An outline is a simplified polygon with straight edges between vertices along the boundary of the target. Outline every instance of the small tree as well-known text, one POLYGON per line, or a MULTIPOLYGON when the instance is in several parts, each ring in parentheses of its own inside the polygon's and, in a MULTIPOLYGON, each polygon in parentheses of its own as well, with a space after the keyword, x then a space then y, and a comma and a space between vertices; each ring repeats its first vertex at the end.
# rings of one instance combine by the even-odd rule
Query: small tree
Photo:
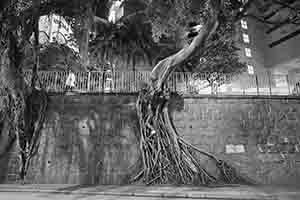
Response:
MULTIPOLYGON (((241 62, 239 58, 238 53, 239 49, 235 46, 235 41, 232 40, 227 42, 223 42, 222 40, 218 40, 217 42, 213 42, 207 46, 205 51, 202 55, 195 56, 188 60, 183 66, 184 69, 194 72, 193 77, 195 81, 200 80, 205 80, 212 89, 212 93, 216 93, 218 91, 215 91, 213 85, 217 87, 223 84, 230 82, 233 77, 240 74, 246 70, 246 63, 241 62)), ((203 87, 207 87, 206 83, 203 87)))
MULTIPOLYGON (((34 0, 30 1, 22 0, 4 0, 0 2, 0 40, 1 44, 0 49, 0 70, 0 87, 1 99, 4 103, 1 107, 1 124, 5 124, 5 128, 0 127, 1 135, 11 139, 1 141, 4 148, 1 148, 0 157, 6 156, 16 140, 18 150, 20 157, 20 178, 24 181, 32 157, 37 153, 41 131, 45 118, 47 103, 47 96, 44 90, 37 90, 36 85, 38 81, 38 72, 40 60, 39 27, 39 17, 49 14, 53 12, 67 16, 73 16, 85 18, 86 16, 93 17, 93 15, 90 11, 92 5, 97 5, 99 9, 109 1, 91 0, 87 6, 80 1, 76 0, 72 1, 65 1, 57 0, 48 1, 34 0), (26 84, 23 75, 21 64, 25 58, 24 51, 29 45, 33 50, 33 62, 32 77, 29 84, 26 84), (30 38, 34 35, 33 43, 32 44, 30 38)), ((83 31, 79 38, 83 41, 81 45, 81 51, 82 65, 85 66, 88 62, 86 58, 88 54, 88 35, 91 18, 81 23, 83 31)))

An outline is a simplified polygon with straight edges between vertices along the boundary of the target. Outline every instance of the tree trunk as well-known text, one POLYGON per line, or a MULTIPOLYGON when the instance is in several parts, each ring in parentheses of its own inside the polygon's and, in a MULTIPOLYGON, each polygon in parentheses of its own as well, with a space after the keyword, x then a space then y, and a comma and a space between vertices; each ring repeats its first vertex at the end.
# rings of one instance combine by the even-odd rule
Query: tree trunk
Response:
MULTIPOLYGON (((20 176, 21 180, 24 180, 29 166, 30 160, 37 150, 40 133, 45 116, 47 103, 47 99, 44 92, 38 92, 33 88, 37 79, 37 73, 39 62, 39 49, 38 26, 39 14, 38 12, 40 0, 35 0, 34 3, 33 23, 31 24, 33 27, 35 39, 34 44, 34 61, 33 76, 31 82, 32 89, 29 90, 25 82, 20 64, 23 57, 21 50, 22 45, 24 43, 24 35, 19 35, 17 30, 21 28, 14 22, 18 20, 15 16, 10 16, 4 19, 3 20, 1 25, 6 28, 2 33, 0 40, 5 44, 0 47, 0 62, 1 66, 0 70, 0 87, 2 95, 7 97, 4 108, 1 106, 1 112, 5 112, 5 117, 2 122, 6 126, 1 129, 6 130, 11 138, 6 140, 9 144, 3 150, 0 155, 5 155, 10 149, 11 141, 16 140, 20 158, 20 176), (33 113, 33 108, 36 104, 39 106, 38 111, 40 113, 33 113)), ((8 12, 16 12, 13 9, 8 12)), ((29 33, 25 35, 30 35, 29 33)))
POLYGON ((38 78, 37 76, 38 76, 37 72, 39 67, 39 55, 40 51, 39 42, 39 18, 40 14, 39 12, 40 4, 40 0, 33 0, 33 8, 34 6, 33 12, 34 10, 33 17, 33 24, 34 42, 34 46, 33 55, 34 63, 32 71, 32 73, 31 88, 34 89, 36 82, 38 78))
POLYGON ((169 105, 170 93, 164 89, 164 84, 174 69, 197 51, 202 51, 208 38, 215 32, 218 26, 218 17, 221 7, 222 2, 218 0, 211 0, 212 16, 203 26, 191 43, 178 52, 160 61, 154 68, 151 74, 151 87, 140 92, 136 105, 137 113, 139 119, 140 131, 140 149, 142 157, 143 168, 132 180, 134 181, 142 179, 146 184, 152 184, 156 183, 161 184, 169 183, 184 184, 200 184, 223 183, 236 183, 247 182, 232 167, 222 160, 211 154, 195 147, 187 142, 179 135, 174 126, 170 116, 169 105), (200 153, 201 157, 205 156, 213 161, 218 171, 216 174, 212 174, 202 166, 200 161, 195 154, 196 152, 200 153))
POLYGON ((19 69, 20 59, 20 53, 18 48, 17 35, 16 30, 12 29, 7 29, 7 37, 3 39, 7 45, 6 47, 2 49, 1 56, 1 88, 3 93, 8 97, 7 108, 5 111, 8 117, 6 120, 8 120, 11 122, 10 127, 13 134, 12 137, 16 136, 17 146, 20 150, 24 145, 23 141, 25 140, 26 136, 24 132, 24 121, 25 99, 26 89, 24 81, 22 75, 20 67, 19 69))
POLYGON ((89 47, 90 33, 92 29, 92 24, 94 20, 93 17, 93 11, 92 6, 90 2, 87 2, 87 5, 85 9, 84 17, 80 17, 81 25, 81 30, 79 42, 79 51, 81 59, 81 63, 85 70, 86 69, 87 70, 90 63, 89 60, 89 51, 88 53, 89 47))

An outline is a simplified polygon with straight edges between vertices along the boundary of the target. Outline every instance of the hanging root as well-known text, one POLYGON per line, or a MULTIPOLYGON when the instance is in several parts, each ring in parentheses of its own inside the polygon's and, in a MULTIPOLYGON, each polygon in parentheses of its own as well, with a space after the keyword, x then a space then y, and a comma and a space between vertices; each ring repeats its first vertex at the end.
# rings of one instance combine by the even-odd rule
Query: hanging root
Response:
POLYGON ((133 181, 141 180, 147 184, 165 184, 169 183, 182 184, 199 184, 204 185, 226 183, 231 184, 244 182, 244 179, 239 176, 234 168, 229 165, 224 161, 219 159, 215 156, 205 151, 201 150, 185 141, 176 131, 169 114, 168 108, 169 94, 165 92, 142 91, 139 96, 136 104, 140 127, 140 146, 143 168, 132 180, 133 181), (213 175, 206 170, 200 163, 199 159, 195 155, 196 152, 214 161, 215 165, 219 172, 218 175, 213 175))
POLYGON ((0 160, 7 156, 8 153, 13 149, 16 139, 16 135, 12 130, 13 126, 12 121, 10 118, 10 114, 9 98, 7 93, 4 95, 2 95, 3 100, 2 101, 3 105, 0 105, 0 149, 0 160), (4 129, 6 123, 9 128, 7 131, 5 128, 4 129))
POLYGON ((26 177, 30 162, 32 158, 38 151, 39 143, 42 129, 45 118, 46 110, 47 108, 48 98, 46 94, 42 89, 42 91, 34 90, 29 97, 27 97, 26 103, 25 118, 25 122, 24 137, 20 138, 21 158, 20 177, 23 182, 26 177))

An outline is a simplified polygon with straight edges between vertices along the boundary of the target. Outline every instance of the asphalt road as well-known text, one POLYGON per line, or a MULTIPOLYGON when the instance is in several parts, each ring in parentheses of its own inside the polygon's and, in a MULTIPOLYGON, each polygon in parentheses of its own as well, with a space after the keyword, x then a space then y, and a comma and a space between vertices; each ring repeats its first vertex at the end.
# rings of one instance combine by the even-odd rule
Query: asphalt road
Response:
MULTIPOLYGON (((13 192, 15 193, 9 192, 0 192, 0 200, 172 200, 169 198, 160 198, 142 197, 138 197, 118 196, 110 196, 104 195, 106 196, 100 195, 87 195, 75 194, 77 195, 72 194, 68 195, 69 194, 56 194, 38 193, 18 192, 13 192)), ((188 200, 185 198, 172 198, 175 200, 188 200)), ((208 200, 208 199, 200 199, 203 200, 208 200)), ((210 199, 209 200, 213 200, 214 199, 210 199)))
POLYGON ((142 186, 136 186, 132 185, 128 186, 92 186, 64 185, 0 185, 0 200, 172 200, 170 199, 183 200, 193 199, 210 200, 263 200, 261 199, 270 200, 300 200, 300 187, 271 187, 273 186, 265 187, 251 187, 247 186, 231 187, 218 187, 214 188, 194 187, 157 186, 148 187, 142 186))
MULTIPOLYGON (((101 195, 94 195, 72 194, 64 194, 42 193, 20 192, 0 192, 0 200, 172 200, 170 199, 177 200, 187 200, 190 198, 174 198, 148 197, 135 197, 123 196, 101 195)), ((282 193, 277 196, 278 200, 300 200, 299 195, 300 194, 294 195, 290 193, 288 194, 282 193)), ((213 199, 205 199, 201 198, 201 200, 215 200, 213 199)), ((215 199, 218 200, 226 200, 224 199, 215 199)))

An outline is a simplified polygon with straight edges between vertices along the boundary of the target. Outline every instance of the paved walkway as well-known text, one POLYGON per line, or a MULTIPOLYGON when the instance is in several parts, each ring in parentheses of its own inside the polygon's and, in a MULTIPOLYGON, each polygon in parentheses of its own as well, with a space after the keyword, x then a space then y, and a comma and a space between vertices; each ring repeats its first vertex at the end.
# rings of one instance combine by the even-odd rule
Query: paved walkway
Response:
POLYGON ((264 186, 259 187, 241 186, 211 187, 203 187, 173 186, 143 186, 139 185, 117 186, 93 186, 71 185, 62 185, 56 184, 50 185, 48 184, 32 185, 6 184, 8 185, 0 185, 0 200, 1 198, 1 194, 34 193, 60 195, 94 195, 99 196, 122 197, 148 198, 171 199, 194 199, 239 200, 282 200, 300 200, 300 187, 278 187, 264 186))

